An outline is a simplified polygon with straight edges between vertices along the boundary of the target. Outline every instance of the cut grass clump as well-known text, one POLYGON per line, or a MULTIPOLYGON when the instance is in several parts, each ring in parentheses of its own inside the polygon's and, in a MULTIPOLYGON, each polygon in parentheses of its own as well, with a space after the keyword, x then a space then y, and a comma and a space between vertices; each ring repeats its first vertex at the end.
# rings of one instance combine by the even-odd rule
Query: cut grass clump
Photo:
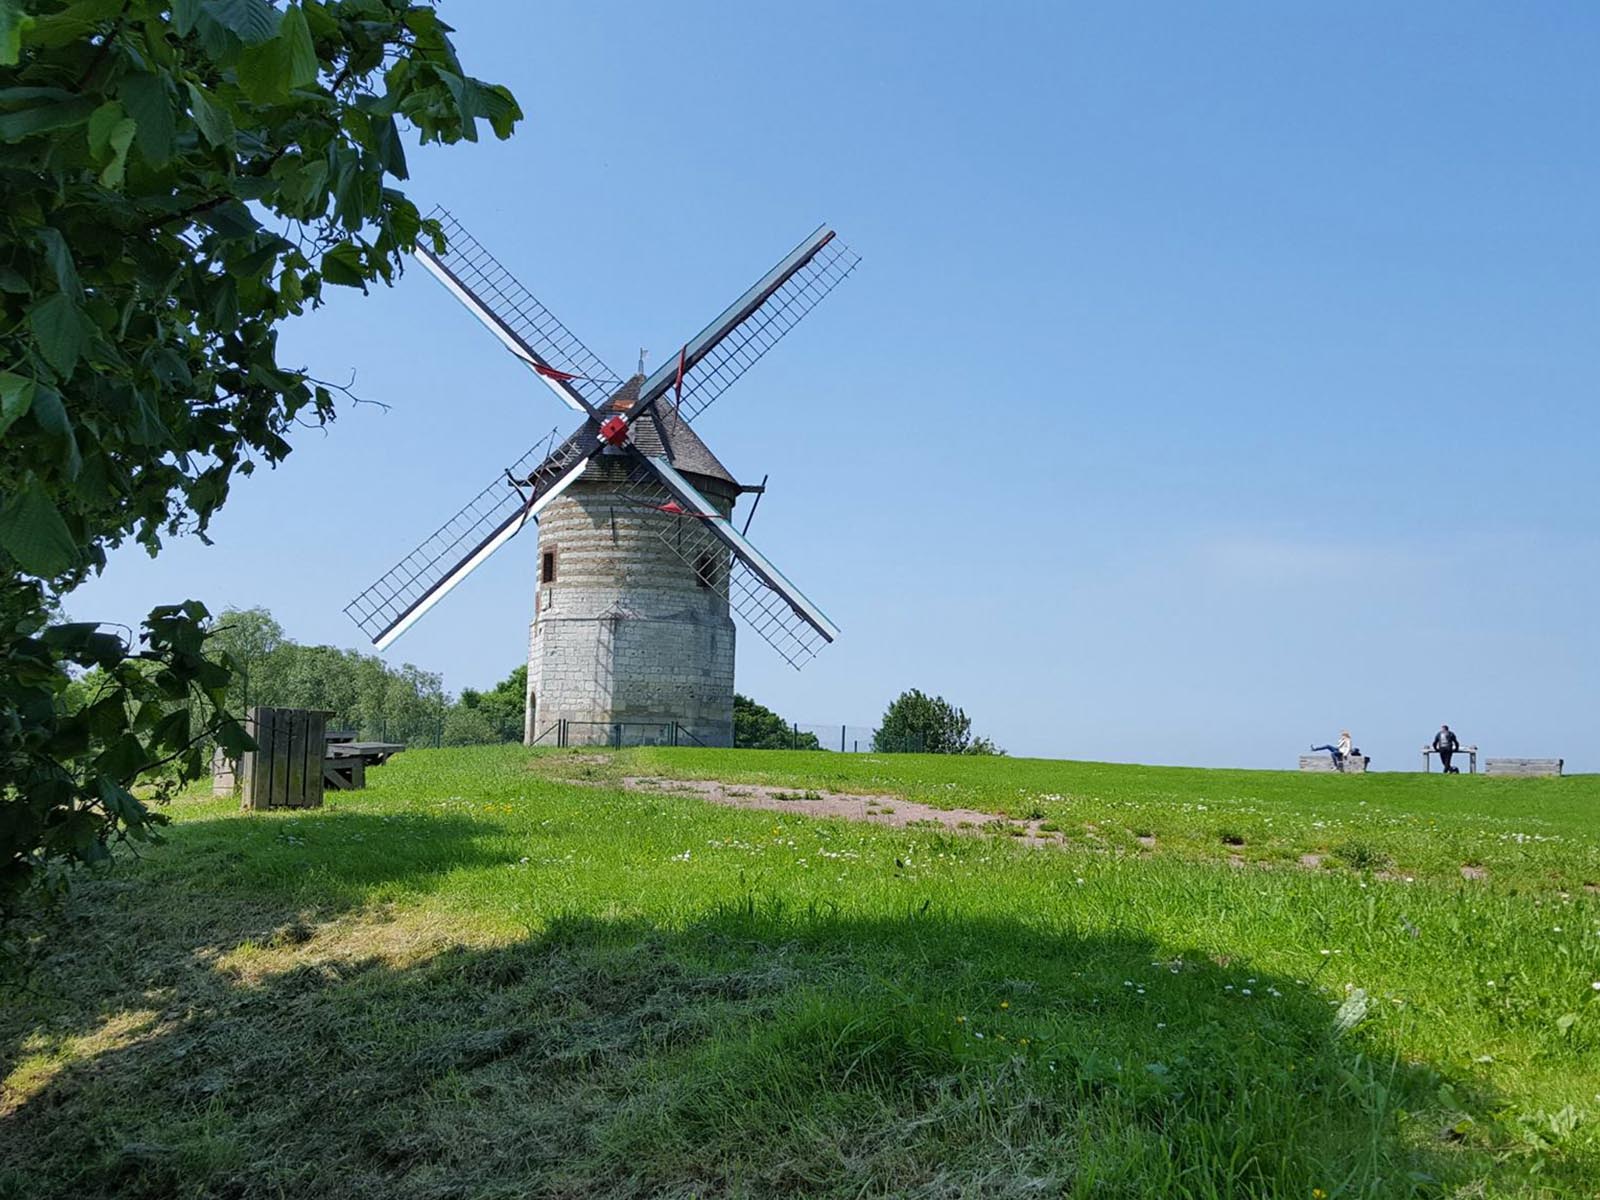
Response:
POLYGON ((1334 846, 1330 852, 1332 857, 1339 862, 1357 871, 1369 872, 1385 870, 1393 865, 1393 857, 1377 846, 1369 842, 1358 840, 1349 840, 1334 846))

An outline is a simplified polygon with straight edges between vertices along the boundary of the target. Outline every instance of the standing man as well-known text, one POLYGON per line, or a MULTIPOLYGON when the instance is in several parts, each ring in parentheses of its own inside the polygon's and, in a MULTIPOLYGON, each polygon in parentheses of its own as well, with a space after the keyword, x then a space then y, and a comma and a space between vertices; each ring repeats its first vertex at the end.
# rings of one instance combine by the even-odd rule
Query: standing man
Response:
POLYGON ((1442 725, 1440 730, 1435 736, 1432 744, 1433 748, 1439 755, 1444 774, 1459 773, 1459 768, 1452 767, 1451 763, 1453 754, 1460 747, 1456 734, 1446 725, 1442 725))

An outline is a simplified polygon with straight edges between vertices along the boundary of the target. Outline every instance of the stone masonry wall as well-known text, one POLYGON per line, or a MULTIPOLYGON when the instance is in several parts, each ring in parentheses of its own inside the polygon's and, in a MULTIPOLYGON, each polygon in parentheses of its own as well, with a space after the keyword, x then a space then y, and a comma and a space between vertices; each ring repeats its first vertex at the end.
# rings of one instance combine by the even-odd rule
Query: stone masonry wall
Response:
MULTIPOLYGON (((556 553, 556 580, 539 585, 530 633, 528 741, 535 739, 559 722, 677 722, 709 745, 731 745, 735 631, 724 596, 700 584, 692 567, 662 540, 658 531, 671 518, 627 504, 606 479, 583 480, 548 507, 539 521, 539 563, 548 550, 556 553)), ((727 515, 732 509, 732 495, 697 477, 695 483, 727 515)), ((571 728, 572 741, 604 738, 603 729, 571 728)), ((712 567, 726 575, 726 558, 712 567)))

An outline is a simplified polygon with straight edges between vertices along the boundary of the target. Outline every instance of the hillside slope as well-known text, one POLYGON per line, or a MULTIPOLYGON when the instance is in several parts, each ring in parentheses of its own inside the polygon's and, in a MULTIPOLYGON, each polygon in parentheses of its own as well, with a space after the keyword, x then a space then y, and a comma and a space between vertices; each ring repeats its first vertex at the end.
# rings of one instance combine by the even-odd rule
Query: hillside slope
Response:
POLYGON ((40 965, 0 1014, 0 1196, 1141 1196, 1594 1195, 1600 1179, 1600 856, 1600 779, 1509 781, 1392 775, 1342 779, 1029 761, 710 751, 533 754, 509 748, 408 752, 315 814, 244 815, 209 799, 179 804, 167 844, 78 887, 65 908, 36 928, 40 965), (688 793, 623 787, 638 776, 856 793, 990 812, 1048 828, 1053 844, 1033 848, 996 826, 902 828, 714 806, 688 793))

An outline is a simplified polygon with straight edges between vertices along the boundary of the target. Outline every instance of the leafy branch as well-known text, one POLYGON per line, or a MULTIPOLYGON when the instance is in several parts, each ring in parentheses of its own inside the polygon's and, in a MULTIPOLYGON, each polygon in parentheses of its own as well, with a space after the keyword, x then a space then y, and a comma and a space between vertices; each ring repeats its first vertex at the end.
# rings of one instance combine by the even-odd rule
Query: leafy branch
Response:
POLYGON ((106 565, 108 551, 130 540, 157 554, 168 537, 202 536, 239 478, 285 458, 299 429, 325 426, 344 405, 377 402, 276 358, 280 323, 321 304, 325 288, 391 283, 417 238, 440 233, 396 185, 407 178, 405 144, 476 141, 480 123, 506 138, 522 115, 508 90, 467 76, 432 2, 407 0, 0 0, 0 918, 59 863, 101 861, 109 844, 155 823, 147 801, 200 769, 199 746, 241 736, 222 715, 230 668, 205 650, 205 608, 192 601, 154 611, 135 646, 94 626, 59 621, 59 599, 106 565))

